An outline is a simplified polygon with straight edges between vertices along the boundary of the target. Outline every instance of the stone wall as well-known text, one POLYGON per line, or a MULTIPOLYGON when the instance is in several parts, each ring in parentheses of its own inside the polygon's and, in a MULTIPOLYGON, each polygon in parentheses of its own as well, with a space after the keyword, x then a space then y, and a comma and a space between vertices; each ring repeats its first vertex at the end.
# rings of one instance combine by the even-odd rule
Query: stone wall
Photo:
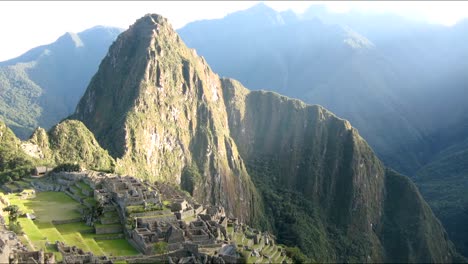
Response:
POLYGON ((171 215, 164 215, 151 217, 139 218, 137 219, 143 224, 149 224, 150 226, 154 224, 154 222, 164 221, 165 222, 173 223, 177 222, 176 216, 173 214, 169 214, 171 215))
POLYGON ((124 238, 124 235, 122 234, 111 234, 113 235, 104 236, 94 237, 94 240, 109 240, 120 239, 124 238))
POLYGON ((135 236, 135 240, 134 238, 130 239, 127 239, 127 240, 133 247, 139 251, 144 254, 150 254, 153 248, 149 246, 148 246, 142 241, 136 241, 142 238, 135 236))
POLYGON ((93 197, 94 195, 94 190, 92 189, 90 190, 85 188, 81 188, 81 185, 80 187, 77 183, 76 186, 80 189, 83 194, 89 197, 93 197))
POLYGON ((182 243, 168 243, 167 245, 167 249, 168 251, 172 251, 177 250, 182 248, 182 243))
POLYGON ((102 226, 98 225, 100 226, 95 226, 96 235, 97 234, 106 234, 121 233, 123 230, 121 225, 106 225, 102 226))
POLYGON ((161 210, 157 211, 152 211, 137 213, 132 213, 131 216, 134 217, 143 217, 152 216, 167 215, 171 214, 171 211, 169 210, 161 210))
POLYGON ((202 206, 197 207, 199 208, 194 209, 196 215, 201 214, 204 209, 204 207, 202 206))
POLYGON ((106 225, 112 224, 116 224, 120 223, 120 219, 118 217, 106 218, 101 217, 100 220, 101 224, 106 225))
POLYGON ((180 213, 180 217, 182 217, 179 219, 185 219, 183 218, 195 216, 195 211, 193 209, 189 209, 191 210, 184 211, 180 213))
POLYGON ((80 218, 73 218, 75 219, 59 220, 52 220, 52 223, 55 225, 65 224, 72 223, 80 222, 83 220, 80 218))
POLYGON ((65 190, 64 192, 76 201, 80 203, 83 203, 83 199, 82 201, 81 197, 79 197, 76 195, 70 192, 65 190))

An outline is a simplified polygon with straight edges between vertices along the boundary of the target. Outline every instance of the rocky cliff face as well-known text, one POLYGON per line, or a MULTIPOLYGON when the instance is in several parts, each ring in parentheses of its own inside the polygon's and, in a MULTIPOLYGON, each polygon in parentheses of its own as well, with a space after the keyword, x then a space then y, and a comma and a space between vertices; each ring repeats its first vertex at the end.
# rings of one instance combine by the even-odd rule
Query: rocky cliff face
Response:
POLYGON ((155 15, 148 15, 139 20, 116 40, 80 102, 74 116, 86 124, 105 148, 109 149, 112 155, 118 159, 116 171, 139 176, 146 179, 166 181, 179 184, 183 182, 197 199, 203 202, 222 204, 230 213, 245 221, 253 221, 259 218, 255 213, 261 212, 261 203, 231 136, 228 127, 220 79, 210 69, 204 60, 196 56, 195 51, 187 49, 178 36, 165 19, 155 15))
POLYGON ((134 175, 147 179, 176 183, 193 194, 199 201, 223 205, 231 215, 254 224, 264 224, 275 232, 280 240, 289 245, 297 245, 315 261, 375 262, 384 261, 408 261, 451 262, 457 254, 446 237, 443 229, 413 185, 407 178, 387 171, 368 145, 348 122, 335 116, 320 106, 312 106, 271 92, 250 92, 239 83, 229 79, 221 79, 211 71, 205 60, 186 47, 165 19, 157 15, 146 15, 118 37, 100 66, 72 117, 81 120, 95 134, 97 139, 116 159, 116 170, 121 173, 134 175))

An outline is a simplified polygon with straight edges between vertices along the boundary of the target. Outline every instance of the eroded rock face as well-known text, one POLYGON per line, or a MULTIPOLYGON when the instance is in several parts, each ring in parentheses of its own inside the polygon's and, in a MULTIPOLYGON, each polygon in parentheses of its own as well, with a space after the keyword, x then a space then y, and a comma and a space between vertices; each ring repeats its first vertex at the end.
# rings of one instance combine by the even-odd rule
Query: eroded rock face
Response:
POLYGON ((82 120, 95 134, 100 143, 118 159, 116 170, 121 173, 134 175, 151 180, 160 180, 180 184, 182 172, 188 167, 195 168, 195 172, 187 175, 191 182, 194 195, 199 201, 223 205, 229 213, 245 221, 253 221, 261 211, 261 203, 229 132, 226 111, 222 97, 222 89, 219 77, 211 71, 206 62, 185 46, 165 18, 155 15, 147 15, 139 20, 127 31, 122 34, 112 46, 78 106, 74 117, 82 120))
POLYGON ((388 173, 367 144, 347 121, 337 117, 320 106, 312 106, 270 92, 250 92, 239 83, 228 79, 220 79, 194 51, 187 48, 165 19, 157 15, 146 15, 118 37, 100 66, 72 117, 81 120, 95 134, 98 141, 116 160, 116 172, 134 175, 145 179, 165 181, 180 185, 190 192, 201 202, 224 205, 228 214, 254 224, 263 223, 278 234, 279 239, 299 246, 316 261, 374 262, 383 261, 451 261, 456 253, 444 235, 444 231, 411 182, 404 178, 399 182, 408 198, 416 203, 392 202, 399 196, 389 184, 397 176, 388 173), (416 219, 430 219, 409 238, 405 230, 412 228, 410 223, 399 216, 418 211, 416 219), (400 241, 409 242, 400 248, 394 246, 400 241))

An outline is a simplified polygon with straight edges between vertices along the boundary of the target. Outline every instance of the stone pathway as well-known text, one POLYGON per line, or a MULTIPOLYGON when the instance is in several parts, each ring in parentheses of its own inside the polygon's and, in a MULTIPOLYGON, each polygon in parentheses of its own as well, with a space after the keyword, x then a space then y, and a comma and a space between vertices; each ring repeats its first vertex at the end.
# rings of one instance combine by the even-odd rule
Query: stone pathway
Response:
POLYGON ((28 236, 25 234, 23 236, 28 243, 29 248, 33 251, 35 250, 35 248, 28 236))

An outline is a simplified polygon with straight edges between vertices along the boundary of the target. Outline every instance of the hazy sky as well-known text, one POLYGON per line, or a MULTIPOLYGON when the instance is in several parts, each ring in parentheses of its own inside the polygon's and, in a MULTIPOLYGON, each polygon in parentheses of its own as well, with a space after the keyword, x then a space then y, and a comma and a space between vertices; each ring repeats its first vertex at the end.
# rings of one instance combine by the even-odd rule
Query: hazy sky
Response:
MULTIPOLYGON (((66 32, 79 32, 96 25, 117 26, 125 29, 139 18, 147 13, 157 13, 167 17, 173 26, 177 29, 192 21, 203 19, 221 18, 229 13, 251 7, 261 1, 204 1, 186 1, 144 1, 140 2, 110 1, 65 1, 61 2, 57 1, 44 2, 36 1, 31 2, 15 1, 8 2, 0 1, 0 23, 1 27, 0 56, 0 61, 16 57, 36 46, 50 43, 66 32)), ((423 18, 432 23, 452 25, 463 18, 468 17, 468 2, 460 1, 413 1, 366 1, 362 2, 354 1, 325 1, 263 1, 269 6, 279 11, 291 9, 301 14, 308 6, 316 4, 325 4, 329 10, 336 12, 347 12, 352 8, 365 12, 392 12, 408 17, 418 17, 423 18)))

